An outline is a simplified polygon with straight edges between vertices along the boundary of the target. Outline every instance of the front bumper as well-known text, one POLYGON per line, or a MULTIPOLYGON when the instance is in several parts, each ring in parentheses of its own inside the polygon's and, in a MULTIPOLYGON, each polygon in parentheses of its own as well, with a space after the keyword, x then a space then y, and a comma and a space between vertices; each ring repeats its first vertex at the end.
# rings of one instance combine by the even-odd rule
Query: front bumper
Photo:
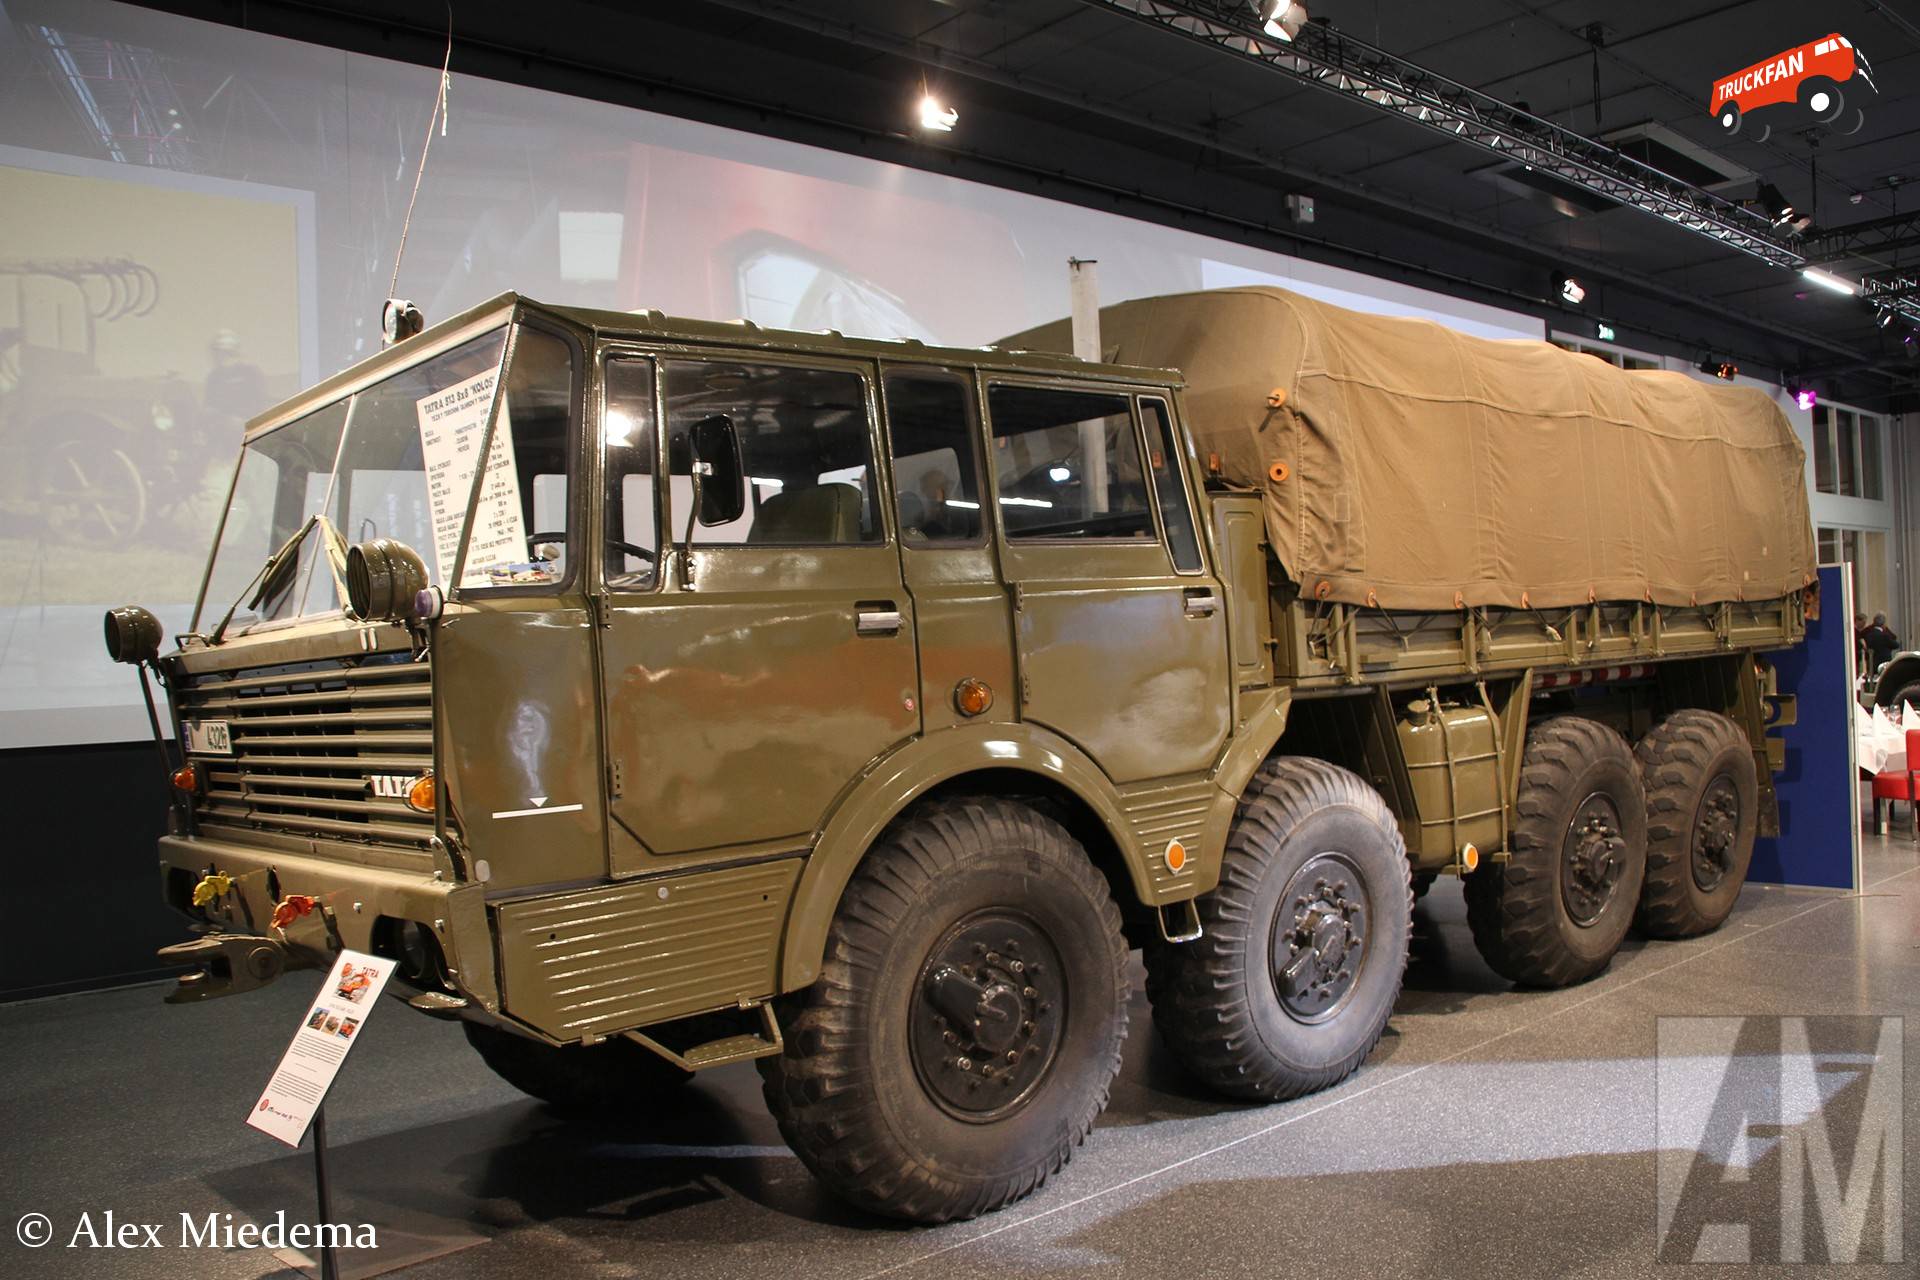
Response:
POLYGON ((326 967, 339 947, 375 954, 390 953, 400 925, 409 921, 429 931, 440 950, 447 980, 472 1003, 492 1013, 499 1009, 498 985, 481 884, 452 884, 440 873, 374 867, 285 850, 250 846, 210 836, 163 836, 159 844, 164 893, 170 905, 221 934, 268 938, 284 952, 287 968, 326 967), (322 908, 278 931, 270 926, 276 905, 292 895, 310 895, 322 908), (231 887, 208 904, 195 906, 194 889, 210 871, 231 877, 231 887))

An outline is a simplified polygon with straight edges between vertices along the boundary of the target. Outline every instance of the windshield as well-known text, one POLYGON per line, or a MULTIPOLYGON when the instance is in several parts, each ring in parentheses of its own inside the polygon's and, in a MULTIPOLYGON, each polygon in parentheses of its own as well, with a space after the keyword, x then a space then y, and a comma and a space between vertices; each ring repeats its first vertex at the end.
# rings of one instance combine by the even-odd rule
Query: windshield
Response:
MULTIPOLYGON (((279 594, 254 606, 252 581, 267 558, 315 514, 324 514, 349 544, 383 536, 398 539, 420 553, 432 583, 442 586, 453 570, 483 433, 497 380, 507 329, 503 326, 402 369, 366 388, 253 439, 243 448, 232 500, 214 555, 196 627, 216 621, 237 600, 230 635, 257 625, 338 612, 344 607, 333 574, 324 566, 324 538, 310 535, 299 546, 297 569, 279 594)), ((514 508, 511 521, 495 516, 493 532, 520 553, 530 530, 504 528, 521 514, 514 508)), ((513 468, 511 438, 502 430, 487 472, 513 468)))

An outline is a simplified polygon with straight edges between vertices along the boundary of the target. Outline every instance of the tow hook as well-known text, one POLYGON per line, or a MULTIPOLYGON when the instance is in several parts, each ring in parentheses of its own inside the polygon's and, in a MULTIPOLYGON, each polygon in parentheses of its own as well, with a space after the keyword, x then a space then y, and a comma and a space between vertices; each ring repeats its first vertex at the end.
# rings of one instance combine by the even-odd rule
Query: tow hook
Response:
POLYGON ((179 976, 177 987, 164 998, 169 1003, 190 1003, 261 988, 279 977, 289 965, 285 945, 267 937, 232 934, 214 934, 159 949, 158 956, 163 962, 199 965, 196 970, 179 976))

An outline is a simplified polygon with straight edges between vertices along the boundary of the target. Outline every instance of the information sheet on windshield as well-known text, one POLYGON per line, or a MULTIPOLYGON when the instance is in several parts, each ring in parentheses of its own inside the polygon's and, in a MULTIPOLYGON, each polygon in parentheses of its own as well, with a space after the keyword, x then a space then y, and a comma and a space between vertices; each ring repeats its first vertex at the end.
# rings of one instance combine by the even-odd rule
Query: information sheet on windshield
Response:
MULTIPOLYGON (((416 401, 439 579, 447 583, 452 572, 498 376, 497 368, 416 401)), ((490 567, 525 559, 528 553, 517 469, 507 406, 503 404, 487 461, 462 586, 486 586, 496 581, 490 567)))

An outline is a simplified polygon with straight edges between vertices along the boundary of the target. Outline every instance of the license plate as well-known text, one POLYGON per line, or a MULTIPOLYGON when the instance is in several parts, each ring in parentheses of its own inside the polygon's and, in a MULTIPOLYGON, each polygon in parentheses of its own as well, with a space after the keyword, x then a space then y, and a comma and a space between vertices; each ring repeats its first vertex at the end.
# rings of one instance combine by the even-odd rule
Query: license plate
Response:
POLYGON ((228 722, 221 720, 183 721, 187 752, 194 754, 231 756, 233 752, 228 722))

